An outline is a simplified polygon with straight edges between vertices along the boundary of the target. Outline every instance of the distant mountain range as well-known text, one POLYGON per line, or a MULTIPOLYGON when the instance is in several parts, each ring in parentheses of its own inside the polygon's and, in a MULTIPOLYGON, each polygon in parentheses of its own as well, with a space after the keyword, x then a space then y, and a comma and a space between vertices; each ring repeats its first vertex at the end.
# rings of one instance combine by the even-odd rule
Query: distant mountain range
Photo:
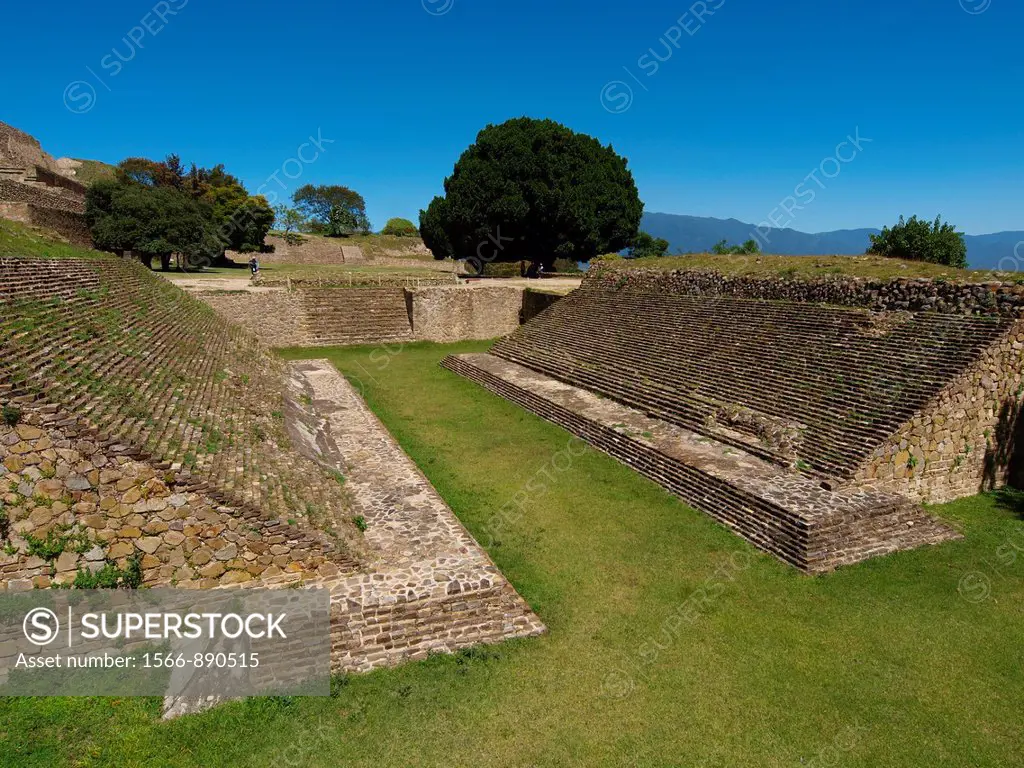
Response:
MULTIPOLYGON (((757 239, 755 225, 736 220, 661 213, 645 213, 641 228, 652 235, 669 240, 671 252, 706 252, 723 239, 730 244, 740 244, 749 239, 757 239)), ((770 230, 761 233, 761 249, 768 253, 791 255, 862 255, 870 244, 869 235, 879 233, 879 229, 852 229, 810 234, 787 228, 770 230)), ((1010 231, 984 235, 966 236, 969 266, 978 269, 1024 269, 1024 231, 1010 231), (1018 266, 1013 262, 1015 247, 1020 257, 1018 266)))

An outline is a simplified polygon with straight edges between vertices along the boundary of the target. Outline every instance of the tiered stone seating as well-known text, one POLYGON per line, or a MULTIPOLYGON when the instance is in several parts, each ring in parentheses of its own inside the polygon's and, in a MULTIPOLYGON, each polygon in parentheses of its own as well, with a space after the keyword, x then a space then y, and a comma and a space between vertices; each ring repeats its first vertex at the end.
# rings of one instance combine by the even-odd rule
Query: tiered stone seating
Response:
POLYGON ((694 295, 690 292, 638 288, 627 280, 591 280, 495 345, 490 354, 448 357, 442 365, 560 425, 651 478, 763 548, 806 571, 823 571, 883 553, 955 537, 952 530, 930 517, 896 485, 871 487, 857 473, 898 432, 997 346, 1005 346, 1016 321, 1015 316, 900 311, 873 313, 866 310, 795 302, 694 295))
POLYGON ((872 450, 1006 330, 1011 319, 924 313, 879 317, 862 310, 731 298, 602 291, 584 286, 496 345, 492 353, 778 462, 799 463, 821 474, 847 476, 872 450))
POLYGON ((951 539, 957 534, 923 513, 919 506, 897 495, 861 489, 831 491, 805 474, 781 466, 688 430, 492 355, 471 354, 446 357, 441 365, 561 426, 658 483, 759 546, 803 570, 818 573, 880 554, 951 539))
POLYGON ((264 518, 305 518, 335 534, 343 547, 351 527, 345 494, 337 479, 292 449, 285 428, 282 366, 247 332, 218 318, 209 307, 133 262, 112 258, 80 259, 25 259, 0 257, 0 401, 41 402, 57 406, 70 416, 86 418, 104 446, 147 459, 179 486, 202 490, 223 503, 245 510, 257 509, 264 518))
POLYGON ((357 288, 305 288, 300 296, 305 310, 303 320, 306 337, 312 340, 312 345, 340 345, 412 340, 412 331, 404 289, 400 287, 361 287, 357 288))

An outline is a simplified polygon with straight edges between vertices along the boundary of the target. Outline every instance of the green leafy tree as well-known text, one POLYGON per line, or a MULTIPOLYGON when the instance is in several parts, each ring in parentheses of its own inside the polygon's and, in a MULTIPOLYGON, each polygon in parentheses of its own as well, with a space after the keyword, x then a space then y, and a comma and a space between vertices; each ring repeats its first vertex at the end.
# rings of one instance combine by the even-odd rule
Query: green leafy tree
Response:
POLYGON ((353 233, 359 230, 359 222, 356 214, 350 209, 338 206, 333 206, 329 213, 327 225, 324 233, 329 237, 342 237, 353 233))
POLYGON ((179 254, 182 266, 202 264, 221 248, 213 223, 212 214, 207 205, 171 187, 148 187, 140 184, 115 180, 99 180, 87 189, 85 217, 97 248, 116 252, 135 251, 142 255, 145 262, 158 256, 166 270, 173 254, 179 254))
POLYGON ((222 261, 227 249, 243 253, 265 249, 265 237, 273 223, 274 213, 263 196, 250 196, 240 181, 219 164, 211 168, 201 168, 193 164, 187 173, 178 155, 170 154, 161 162, 139 157, 127 158, 116 167, 115 179, 120 185, 148 190, 173 191, 202 204, 197 209, 207 216, 218 244, 210 249, 206 257, 212 261, 222 261))
POLYGON ((308 184, 296 190, 292 198, 295 206, 305 218, 317 225, 312 229, 318 229, 329 236, 340 236, 357 232, 368 232, 371 227, 365 208, 365 201, 359 193, 347 187, 339 185, 316 185, 308 184))
POLYGON ((163 161, 155 161, 140 157, 130 157, 119 163, 115 170, 115 178, 123 182, 134 183, 148 187, 170 187, 181 190, 185 184, 185 178, 180 158, 172 153, 163 161))
POLYGON ((931 262, 958 268, 967 268, 967 248, 963 233, 957 231, 956 227, 949 223, 943 223, 940 216, 931 222, 913 216, 907 221, 902 215, 897 224, 891 228, 885 226, 879 235, 871 235, 871 244, 866 253, 893 258, 931 262))
POLYGON ((380 234, 399 237, 418 237, 420 233, 415 224, 407 219, 401 218, 390 218, 384 227, 380 234))
POLYGON ((669 247, 669 241, 662 238, 656 238, 646 232, 641 232, 638 236, 635 242, 629 250, 629 258, 657 257, 661 257, 665 255, 669 247))
POLYGON ((287 243, 294 245, 301 241, 301 237, 298 233, 306 218, 296 209, 284 204, 280 204, 274 207, 275 219, 275 225, 282 233, 283 237, 287 243))
POLYGON ((599 254, 622 250, 633 243, 637 236, 643 207, 626 160, 590 136, 579 134, 554 121, 519 118, 485 128, 457 162, 451 176, 444 181, 445 196, 435 198, 420 215, 420 231, 425 243, 437 259, 454 258, 469 261, 479 272, 485 263, 528 260, 549 270, 557 258, 586 262, 599 254))
POLYGON ((242 253, 265 250, 265 236, 274 223, 274 211, 263 196, 250 196, 242 183, 226 171, 222 163, 209 169, 193 166, 183 186, 192 196, 209 204, 219 238, 222 244, 221 252, 227 249, 242 253))

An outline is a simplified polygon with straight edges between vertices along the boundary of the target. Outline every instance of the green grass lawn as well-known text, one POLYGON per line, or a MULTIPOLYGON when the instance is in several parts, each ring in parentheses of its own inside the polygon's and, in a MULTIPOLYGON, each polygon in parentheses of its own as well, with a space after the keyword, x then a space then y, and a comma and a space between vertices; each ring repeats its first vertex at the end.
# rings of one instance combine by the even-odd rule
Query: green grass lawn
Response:
POLYGON ((40 258, 69 258, 73 259, 110 258, 110 255, 55 240, 53 235, 11 220, 0 218, 0 256, 10 256, 40 258))
POLYGON ((0 701, 0 764, 24 766, 510 766, 824 766, 1007 766, 1024 762, 1024 521, 994 495, 935 508, 967 534, 963 541, 871 561, 824 577, 810 578, 767 556, 612 459, 589 449, 568 451, 569 435, 436 365, 446 352, 485 350, 486 343, 307 351, 331 359, 361 388, 369 402, 500 567, 549 627, 550 634, 337 681, 332 699, 248 700, 168 723, 159 722, 160 701, 149 699, 49 699, 0 701), (499 510, 530 483, 529 502, 498 524, 499 510))

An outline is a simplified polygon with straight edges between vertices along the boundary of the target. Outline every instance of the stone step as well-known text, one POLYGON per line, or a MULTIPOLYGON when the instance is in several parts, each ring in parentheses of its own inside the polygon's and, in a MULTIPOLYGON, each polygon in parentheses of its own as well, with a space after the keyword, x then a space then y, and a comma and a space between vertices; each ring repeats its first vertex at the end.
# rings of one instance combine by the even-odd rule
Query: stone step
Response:
MULTIPOLYGON (((706 426, 720 414, 744 408, 766 421, 792 425, 799 433, 798 457, 819 472, 848 477, 873 449, 970 364, 1008 328, 1008 319, 931 314, 882 318, 862 310, 728 298, 617 292, 584 287, 495 345, 494 354, 642 409, 729 442, 724 431, 706 426)), ((769 446, 757 447, 758 433, 736 436, 745 448, 786 464, 794 458, 769 446)))
POLYGON ((830 491, 802 473, 790 472, 750 454, 546 376, 528 368, 491 355, 460 355, 446 357, 442 365, 565 429, 640 472, 768 552, 805 571, 819 573, 881 554, 957 538, 955 531, 927 515, 918 505, 899 496, 861 489, 830 491))

